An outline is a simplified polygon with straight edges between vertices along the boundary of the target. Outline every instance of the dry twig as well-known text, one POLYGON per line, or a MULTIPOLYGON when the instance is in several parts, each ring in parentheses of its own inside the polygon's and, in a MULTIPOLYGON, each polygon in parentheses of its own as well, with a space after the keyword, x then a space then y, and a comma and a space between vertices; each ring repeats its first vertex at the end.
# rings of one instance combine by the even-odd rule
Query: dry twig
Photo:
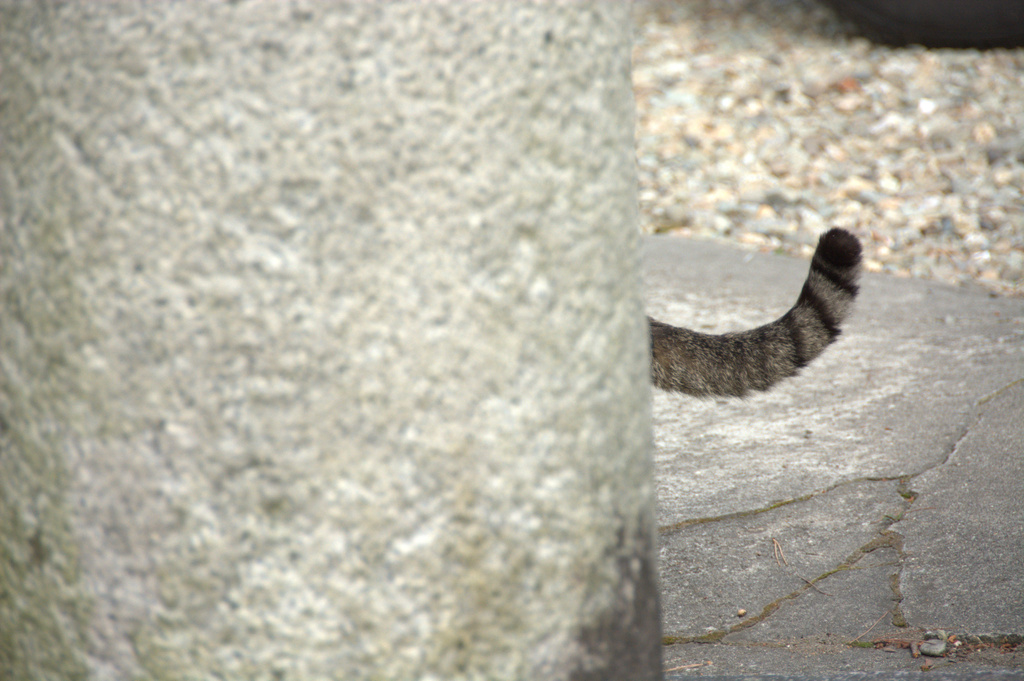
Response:
POLYGON ((780 566, 784 564, 788 567, 788 562, 786 559, 780 543, 773 537, 772 539, 774 555, 777 563, 780 566), (780 555, 781 557, 781 563, 780 560, 780 555))
POLYGON ((669 672, 686 669, 697 668, 705 666, 709 666, 712 664, 711 661, 704 661, 704 662, 679 666, 663 670, 665 672, 669 672))
POLYGON ((890 611, 885 611, 867 630, 851 641, 851 643, 855 642, 864 636, 872 630, 890 611))
POLYGON ((796 573, 795 571, 792 571, 792 574, 802 580, 807 584, 813 589, 819 593, 828 596, 832 596, 832 594, 823 591, 818 588, 812 580, 809 580, 796 573))

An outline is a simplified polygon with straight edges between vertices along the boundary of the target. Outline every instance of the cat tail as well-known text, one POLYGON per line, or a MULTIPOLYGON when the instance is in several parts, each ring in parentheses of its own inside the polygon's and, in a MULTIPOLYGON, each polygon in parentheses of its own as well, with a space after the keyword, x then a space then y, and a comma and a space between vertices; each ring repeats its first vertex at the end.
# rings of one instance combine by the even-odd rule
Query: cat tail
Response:
POLYGON ((748 392, 766 390, 784 378, 792 376, 823 352, 841 333, 840 325, 849 315, 858 291, 857 281, 861 267, 861 244, 855 236, 843 229, 831 229, 820 237, 804 285, 795 305, 779 319, 755 329, 719 335, 710 335, 672 326, 649 318, 651 341, 651 378, 654 385, 664 390, 681 392, 696 396, 745 396, 748 392))

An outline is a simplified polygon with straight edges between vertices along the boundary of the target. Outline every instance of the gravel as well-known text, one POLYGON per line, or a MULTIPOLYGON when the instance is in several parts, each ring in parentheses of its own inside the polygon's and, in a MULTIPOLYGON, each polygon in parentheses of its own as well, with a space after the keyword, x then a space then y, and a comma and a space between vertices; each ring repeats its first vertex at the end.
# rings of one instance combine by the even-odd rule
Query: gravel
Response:
POLYGON ((863 239, 867 270, 958 283, 976 282, 998 295, 1024 296, 1024 49, 983 51, 885 47, 866 41, 829 9, 810 0, 646 0, 635 5, 634 87, 638 111, 636 134, 642 230, 717 239, 809 257, 818 234, 832 226, 847 228, 863 239))

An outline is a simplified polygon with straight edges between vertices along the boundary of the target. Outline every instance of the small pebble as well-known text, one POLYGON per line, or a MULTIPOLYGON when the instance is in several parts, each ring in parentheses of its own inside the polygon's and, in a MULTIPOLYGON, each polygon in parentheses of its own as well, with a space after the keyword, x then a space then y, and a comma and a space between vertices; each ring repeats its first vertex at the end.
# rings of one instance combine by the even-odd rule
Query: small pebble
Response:
POLYGON ((927 656, 936 657, 942 656, 945 653, 947 645, 945 640, 939 639, 931 639, 923 642, 920 646, 920 653, 927 656))

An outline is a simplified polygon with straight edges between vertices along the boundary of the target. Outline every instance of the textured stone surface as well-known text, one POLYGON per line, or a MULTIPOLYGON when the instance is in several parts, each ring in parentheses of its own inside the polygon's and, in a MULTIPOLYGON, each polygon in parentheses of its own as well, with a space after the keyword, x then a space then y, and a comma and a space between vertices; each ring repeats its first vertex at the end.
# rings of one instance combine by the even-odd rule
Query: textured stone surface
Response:
MULTIPOLYGON (((838 342, 801 372, 772 391, 743 400, 694 400, 658 392, 653 398, 661 582, 664 617, 666 675, 721 677, 749 674, 803 675, 819 679, 919 672, 926 659, 912 657, 909 646, 934 628, 959 637, 928 675, 948 669, 969 678, 986 678, 988 665, 1013 669, 988 672, 1004 678, 1024 678, 1021 608, 1024 477, 1021 454, 1024 437, 1024 307, 1019 299, 992 297, 986 291, 868 273, 863 279, 856 309, 838 342)), ((646 239, 645 258, 650 312, 656 317, 712 333, 761 324, 782 313, 793 301, 808 267, 806 261, 746 252, 719 244, 663 236, 646 239)))
POLYGON ((974 421, 953 447, 945 464, 927 471, 914 481, 920 504, 930 509, 926 518, 909 514, 893 527, 906 537, 907 564, 900 578, 907 616, 932 625, 954 622, 972 633, 1024 634, 1024 571, 1017 568, 1024 554, 1024 443, 1019 425, 1024 415, 1024 376, 979 401, 974 421), (985 556, 980 567, 978 555, 985 556))
POLYGON ((629 17, 626 5, 244 3, 84 4, 0 8, 0 143, 0 349, 2 586, 17 597, 0 600, 0 663, 18 678, 182 679, 453 678, 655 678, 660 668, 653 556, 647 348, 637 272, 629 17))

